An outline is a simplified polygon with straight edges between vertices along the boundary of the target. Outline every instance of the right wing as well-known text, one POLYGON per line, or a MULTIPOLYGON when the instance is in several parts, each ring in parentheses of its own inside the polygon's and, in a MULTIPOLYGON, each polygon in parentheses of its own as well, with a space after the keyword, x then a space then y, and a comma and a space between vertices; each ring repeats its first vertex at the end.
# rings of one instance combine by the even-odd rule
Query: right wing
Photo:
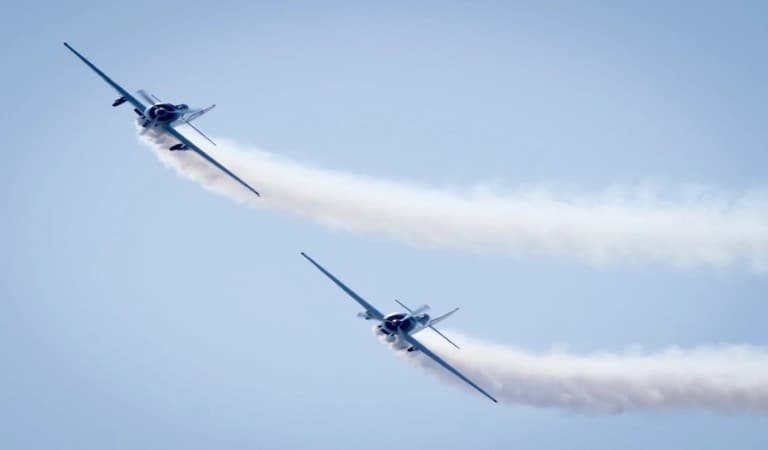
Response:
POLYGON ((382 313, 370 304, 351 289, 321 266, 310 257, 303 252, 300 253, 318 269, 336 284, 351 297, 364 307, 370 316, 378 320, 382 320, 384 316, 382 313))
POLYGON ((421 352, 464 381, 488 398, 497 404, 497 400, 450 365, 409 334, 404 332, 400 332, 399 336, 421 352))
POLYGON ((237 182, 257 196, 260 196, 259 192, 257 191, 244 181, 197 146, 171 126, 166 126, 165 130, 177 139, 183 144, 209 162, 228 175, 237 182))
POLYGON ((67 43, 64 41, 64 45, 95 72, 105 81, 110 85, 123 97, 143 114, 146 108, 139 100, 134 97, 127 91, 115 82, 78 52, 67 43))

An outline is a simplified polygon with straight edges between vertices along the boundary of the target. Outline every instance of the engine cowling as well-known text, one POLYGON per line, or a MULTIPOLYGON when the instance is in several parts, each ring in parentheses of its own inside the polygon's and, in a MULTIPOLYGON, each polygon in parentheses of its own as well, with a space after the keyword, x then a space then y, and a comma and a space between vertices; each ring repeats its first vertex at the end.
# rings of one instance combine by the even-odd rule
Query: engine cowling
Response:
POLYGON ((410 315, 403 313, 393 313, 385 317, 383 321, 383 325, 390 333, 409 332, 415 327, 416 323, 415 319, 410 315))
POLYGON ((179 118, 179 114, 176 109, 175 105, 164 103, 160 104, 156 104, 151 106, 147 109, 146 116, 151 120, 157 122, 170 122, 174 121, 179 118))

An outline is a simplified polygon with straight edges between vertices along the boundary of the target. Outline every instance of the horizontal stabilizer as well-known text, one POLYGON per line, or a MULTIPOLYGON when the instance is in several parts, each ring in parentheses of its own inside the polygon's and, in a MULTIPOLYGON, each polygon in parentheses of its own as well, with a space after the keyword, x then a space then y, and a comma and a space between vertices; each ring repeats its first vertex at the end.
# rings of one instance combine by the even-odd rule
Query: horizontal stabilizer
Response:
POLYGON ((461 348, 441 332, 431 325, 428 326, 428 327, 448 342, 456 348, 459 349, 461 348))
POLYGON ((217 144, 200 130, 188 121, 183 122, 190 127, 208 141, 215 146, 217 144))
POLYGON ((214 104, 210 106, 209 107, 197 110, 194 110, 186 114, 183 120, 188 123, 200 117, 206 113, 212 110, 216 105, 214 104))
POLYGON ((447 341, 456 348, 459 349, 461 348, 441 332, 434 327, 434 325, 444 320, 459 310, 458 307, 442 315, 433 319, 429 322, 427 326, 440 336, 447 341))
POLYGON ((457 308, 454 309, 438 317, 434 318, 430 321, 429 325, 432 326, 444 320, 459 310, 458 306, 457 308))

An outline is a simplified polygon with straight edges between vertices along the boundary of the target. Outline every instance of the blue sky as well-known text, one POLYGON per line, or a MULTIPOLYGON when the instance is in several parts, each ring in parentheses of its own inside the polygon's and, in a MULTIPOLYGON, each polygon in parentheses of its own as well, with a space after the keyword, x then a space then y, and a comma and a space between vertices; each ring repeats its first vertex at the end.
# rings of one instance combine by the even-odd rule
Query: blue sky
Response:
POLYGON ((359 309, 298 255, 305 250, 381 308, 395 310, 394 298, 432 305, 437 311, 462 306, 449 326, 475 336, 539 351, 563 344, 578 352, 619 351, 636 344, 652 349, 722 343, 765 345, 768 280, 744 267, 686 270, 642 264, 598 268, 546 257, 514 258, 408 247, 380 236, 335 232, 291 216, 245 208, 177 177, 137 142, 131 111, 109 107, 115 94, 60 45, 67 40, 130 90, 142 88, 175 102, 219 106, 199 123, 208 133, 247 143, 320 166, 375 176, 455 186, 490 180, 506 184, 549 183, 591 192, 613 185, 651 181, 673 185, 698 184, 737 193, 766 186, 766 8, 759 4, 600 4, 430 4, 258 3, 13 4, 0 20, 0 46, 5 59, 3 140, 0 293, 0 433, 9 448, 410 448, 638 448, 686 446, 701 448, 764 448, 768 426, 765 417, 694 412, 608 416, 494 405, 445 384, 396 359, 354 315, 359 309))

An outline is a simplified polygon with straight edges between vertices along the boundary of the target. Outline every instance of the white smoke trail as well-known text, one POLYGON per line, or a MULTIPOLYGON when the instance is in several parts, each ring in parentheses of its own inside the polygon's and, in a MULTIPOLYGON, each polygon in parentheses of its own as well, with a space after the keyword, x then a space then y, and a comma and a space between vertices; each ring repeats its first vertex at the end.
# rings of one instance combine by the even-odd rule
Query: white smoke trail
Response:
POLYGON ((622 261, 655 262, 681 266, 723 266, 744 263, 761 272, 768 272, 768 197, 762 194, 727 196, 692 190, 674 195, 675 200, 664 200, 650 189, 612 190, 600 195, 563 195, 541 188, 501 191, 482 186, 456 191, 423 187, 316 168, 278 158, 264 151, 244 150, 232 143, 224 142, 211 150, 212 155, 259 190, 263 196, 258 199, 192 152, 170 152, 166 149, 176 142, 164 135, 146 131, 142 136, 161 160, 207 188, 253 206, 287 211, 337 229, 385 234, 414 245, 466 250, 500 252, 514 255, 541 254, 574 258, 596 264, 604 264, 622 261))
MULTIPOLYGON (((626 411, 699 410, 768 414, 768 348, 745 346, 704 347, 690 350, 673 348, 653 353, 631 351, 624 354, 598 354, 578 356, 560 350, 538 354, 511 347, 486 343, 451 332, 451 338, 459 342, 462 350, 457 350, 432 333, 425 331, 417 335, 418 339, 471 379, 488 391, 502 403, 530 405, 536 407, 553 407, 586 412, 619 413, 626 411)), ((396 342, 391 345, 400 356, 447 381, 460 385, 474 394, 478 394, 440 366, 418 352, 408 353, 396 342)))

